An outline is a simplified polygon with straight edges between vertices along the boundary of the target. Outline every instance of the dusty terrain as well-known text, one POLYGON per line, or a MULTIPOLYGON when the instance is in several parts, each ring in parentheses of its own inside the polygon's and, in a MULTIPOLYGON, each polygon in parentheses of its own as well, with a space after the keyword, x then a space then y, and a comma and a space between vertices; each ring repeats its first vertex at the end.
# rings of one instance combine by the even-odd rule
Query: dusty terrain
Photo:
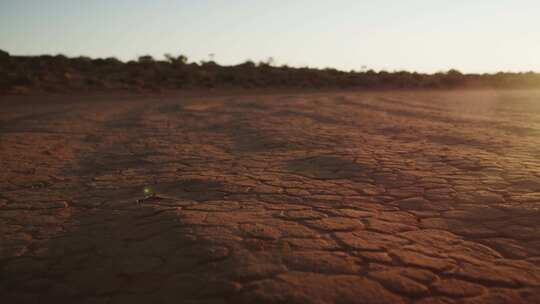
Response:
POLYGON ((0 97, 0 292, 2 303, 417 303, 540 303, 540 91, 456 91, 452 92, 410 92, 283 94, 199 97, 193 96, 97 96, 0 97))

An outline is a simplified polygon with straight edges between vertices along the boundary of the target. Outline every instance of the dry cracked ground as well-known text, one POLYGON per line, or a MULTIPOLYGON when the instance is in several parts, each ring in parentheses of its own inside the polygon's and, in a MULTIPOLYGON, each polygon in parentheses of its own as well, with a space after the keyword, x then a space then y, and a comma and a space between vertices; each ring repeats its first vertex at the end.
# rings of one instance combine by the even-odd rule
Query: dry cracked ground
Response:
POLYGON ((2 97, 0 119, 0 292, 2 303, 432 303, 540 303, 540 91, 493 91, 403 92, 230 95, 184 95, 142 96, 126 95, 2 97))

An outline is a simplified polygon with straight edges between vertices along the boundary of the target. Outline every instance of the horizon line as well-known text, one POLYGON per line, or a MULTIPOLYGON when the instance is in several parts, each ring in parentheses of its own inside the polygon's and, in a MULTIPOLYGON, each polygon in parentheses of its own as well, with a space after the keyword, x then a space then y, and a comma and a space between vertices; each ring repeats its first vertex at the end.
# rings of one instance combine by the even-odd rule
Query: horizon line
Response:
POLYGON ((213 63, 219 66, 226 67, 232 67, 251 62, 257 65, 265 64, 277 68, 287 67, 287 68, 323 70, 334 70, 346 73, 365 73, 371 71, 378 73, 384 72, 389 73, 396 73, 405 72, 413 74, 435 75, 441 73, 447 73, 452 71, 456 71, 464 75, 484 75, 507 74, 540 74, 540 70, 497 70, 485 72, 469 72, 461 70, 457 68, 439 69, 429 72, 410 69, 390 69, 380 68, 382 69, 371 68, 367 65, 363 65, 361 69, 348 69, 348 70, 330 66, 319 66, 295 64, 283 63, 276 64, 273 56, 266 57, 266 59, 255 60, 250 58, 244 60, 240 60, 235 63, 220 63, 214 58, 210 58, 210 53, 208 60, 189 61, 189 57, 183 54, 172 55, 172 53, 165 53, 159 56, 156 56, 148 53, 136 56, 130 59, 125 59, 119 56, 94 56, 81 54, 75 55, 71 55, 60 52, 56 53, 22 54, 13 54, 4 49, 0 49, 0 51, 8 53, 10 57, 31 57, 52 56, 50 57, 62 56, 73 59, 80 58, 87 58, 92 60, 105 59, 115 59, 123 63, 136 62, 142 57, 149 56, 154 60, 160 62, 167 62, 167 54, 177 58, 180 56, 185 56, 187 60, 186 64, 194 64, 201 65, 205 63, 213 63))

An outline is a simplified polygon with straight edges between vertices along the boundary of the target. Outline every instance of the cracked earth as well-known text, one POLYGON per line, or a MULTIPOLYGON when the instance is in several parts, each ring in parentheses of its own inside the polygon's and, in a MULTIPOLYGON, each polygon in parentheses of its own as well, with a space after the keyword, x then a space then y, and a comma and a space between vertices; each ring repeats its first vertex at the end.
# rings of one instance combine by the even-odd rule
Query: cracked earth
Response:
POLYGON ((398 92, 188 96, 84 96, 2 97, 0 119, 0 293, 3 303, 440 303, 540 303, 540 91, 443 91, 439 92, 398 92))

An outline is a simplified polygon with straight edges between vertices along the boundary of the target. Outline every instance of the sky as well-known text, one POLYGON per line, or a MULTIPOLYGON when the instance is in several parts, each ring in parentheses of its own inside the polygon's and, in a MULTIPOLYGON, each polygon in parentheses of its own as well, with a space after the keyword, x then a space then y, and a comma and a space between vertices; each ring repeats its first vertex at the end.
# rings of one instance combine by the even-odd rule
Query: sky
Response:
POLYGON ((488 73, 500 71, 540 71, 540 1, 534 0, 332 0, 137 0, 0 0, 0 49, 17 55, 60 54, 71 56, 112 57, 127 60, 148 54, 160 59, 166 52, 175 55, 184 54, 192 61, 209 60, 211 53, 217 63, 227 65, 240 63, 249 59, 257 62, 272 57, 277 65, 286 64, 290 66, 331 67, 346 71, 368 69, 393 71, 402 70, 425 72, 445 71, 452 68, 468 73, 488 73))

